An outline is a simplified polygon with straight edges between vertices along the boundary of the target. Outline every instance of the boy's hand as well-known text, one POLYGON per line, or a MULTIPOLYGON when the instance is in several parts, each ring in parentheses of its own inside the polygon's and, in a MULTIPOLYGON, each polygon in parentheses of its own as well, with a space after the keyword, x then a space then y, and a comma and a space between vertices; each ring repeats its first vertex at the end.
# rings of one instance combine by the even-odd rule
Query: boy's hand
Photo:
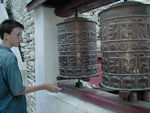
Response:
POLYGON ((60 88, 56 85, 48 83, 45 84, 45 89, 51 92, 56 92, 56 93, 61 91, 61 88, 60 88))

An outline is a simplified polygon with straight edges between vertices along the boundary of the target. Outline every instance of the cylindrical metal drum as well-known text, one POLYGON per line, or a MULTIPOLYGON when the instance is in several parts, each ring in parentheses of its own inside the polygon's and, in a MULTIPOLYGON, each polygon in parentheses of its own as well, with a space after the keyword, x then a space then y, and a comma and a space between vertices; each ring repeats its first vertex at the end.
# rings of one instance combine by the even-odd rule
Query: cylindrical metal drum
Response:
POLYGON ((97 61, 96 42, 96 23, 87 19, 77 17, 79 18, 72 18, 68 19, 64 22, 57 25, 58 27, 58 37, 59 55, 59 63, 60 69, 59 67, 60 75, 61 77, 68 78, 79 78, 93 76, 98 75, 97 68, 97 61))
POLYGON ((102 48, 103 58, 102 73, 102 84, 104 87, 119 90, 149 90, 150 88, 150 5, 143 4, 138 2, 124 2, 115 5, 99 13, 100 31, 100 35, 102 43, 102 48))

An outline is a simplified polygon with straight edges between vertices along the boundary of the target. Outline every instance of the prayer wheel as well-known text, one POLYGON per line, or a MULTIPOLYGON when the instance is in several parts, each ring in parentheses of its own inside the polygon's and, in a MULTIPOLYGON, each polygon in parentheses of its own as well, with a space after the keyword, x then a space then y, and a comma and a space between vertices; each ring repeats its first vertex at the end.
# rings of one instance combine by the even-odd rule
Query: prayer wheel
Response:
POLYGON ((57 25, 58 29, 58 38, 59 62, 59 66, 60 76, 66 78, 77 78, 88 77, 98 75, 97 68, 97 64, 96 39, 96 23, 85 18, 77 17, 73 18, 67 19, 64 21, 66 22, 60 23, 57 25))
POLYGON ((101 47, 102 53, 102 81, 101 85, 107 88, 118 90, 126 90, 130 91, 143 90, 149 90, 150 88, 150 5, 137 2, 123 2, 114 5, 107 9, 99 13, 98 18, 99 16, 100 30, 100 36, 102 44, 102 49, 101 47))

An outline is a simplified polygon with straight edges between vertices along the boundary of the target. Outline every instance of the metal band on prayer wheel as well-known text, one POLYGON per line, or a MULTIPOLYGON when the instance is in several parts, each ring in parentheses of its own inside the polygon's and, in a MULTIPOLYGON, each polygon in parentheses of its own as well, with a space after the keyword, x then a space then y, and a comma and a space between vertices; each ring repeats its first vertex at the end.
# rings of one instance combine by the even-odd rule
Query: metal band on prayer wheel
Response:
POLYGON ((60 75, 61 77, 68 78, 79 78, 93 76, 98 75, 97 68, 97 62, 96 43, 96 23, 92 21, 90 21, 84 18, 70 18, 72 19, 68 19, 64 22, 57 25, 58 27, 58 37, 59 55, 59 63, 60 69, 59 67, 60 75))
POLYGON ((103 60, 102 69, 102 85, 107 88, 119 90, 149 90, 150 88, 150 5, 143 4, 138 2, 124 2, 113 6, 108 9, 103 11, 99 13, 100 30, 100 34, 102 43, 102 51, 103 55, 102 62, 103 60))

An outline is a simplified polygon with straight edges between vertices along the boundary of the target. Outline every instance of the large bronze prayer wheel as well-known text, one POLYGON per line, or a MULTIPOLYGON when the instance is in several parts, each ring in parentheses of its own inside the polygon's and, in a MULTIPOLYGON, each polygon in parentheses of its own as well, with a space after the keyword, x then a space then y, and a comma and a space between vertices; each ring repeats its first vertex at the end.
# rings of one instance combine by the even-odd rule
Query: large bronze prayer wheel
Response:
POLYGON ((124 2, 115 5, 99 13, 100 31, 100 36, 102 43, 102 48, 101 48, 103 56, 102 57, 102 85, 107 88, 118 90, 149 90, 150 88, 150 5, 144 4, 137 2, 124 2))
POLYGON ((72 18, 68 19, 64 22, 57 25, 58 29, 58 33, 59 59, 59 66, 60 76, 66 78, 79 78, 93 76, 98 75, 97 68, 97 61, 96 42, 96 23, 92 21, 89 21, 88 19, 76 17, 77 18, 72 18))

